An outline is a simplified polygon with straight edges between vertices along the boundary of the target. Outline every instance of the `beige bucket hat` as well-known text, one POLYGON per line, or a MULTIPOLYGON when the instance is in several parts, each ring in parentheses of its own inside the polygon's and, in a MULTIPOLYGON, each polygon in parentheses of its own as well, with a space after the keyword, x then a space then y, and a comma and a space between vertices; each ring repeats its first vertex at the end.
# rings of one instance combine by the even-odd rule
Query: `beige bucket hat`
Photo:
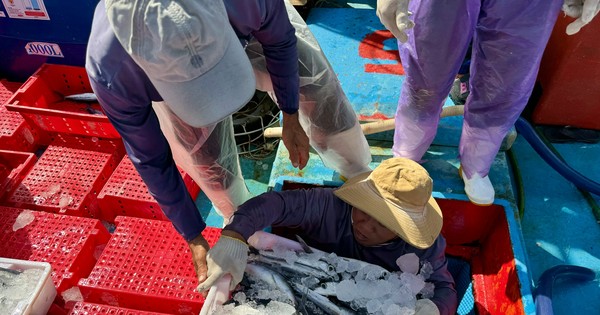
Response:
POLYGON ((361 174, 350 179, 334 192, 337 197, 368 214, 410 244, 418 248, 427 248, 433 245, 441 230, 443 219, 440 207, 432 196, 432 180, 427 171, 420 164, 405 158, 392 158, 382 162, 375 170, 361 174))

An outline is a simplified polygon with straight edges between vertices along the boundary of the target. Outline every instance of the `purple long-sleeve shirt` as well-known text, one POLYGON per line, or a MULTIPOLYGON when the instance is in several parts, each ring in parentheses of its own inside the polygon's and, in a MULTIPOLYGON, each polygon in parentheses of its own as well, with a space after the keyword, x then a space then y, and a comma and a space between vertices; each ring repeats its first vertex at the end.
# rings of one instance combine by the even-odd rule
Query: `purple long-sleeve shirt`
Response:
POLYGON ((395 260, 402 255, 409 253, 414 253, 422 260, 430 261, 434 271, 429 279, 435 286, 434 297, 430 299, 435 303, 439 310, 441 315, 455 314, 457 307, 457 293, 454 287, 454 281, 447 268, 447 261, 445 255, 446 242, 444 238, 440 235, 432 246, 426 249, 419 249, 400 239, 395 240, 385 245, 374 247, 365 247, 356 242, 352 231, 351 212, 352 207, 334 195, 332 188, 315 188, 315 189, 265 193, 246 202, 235 212, 231 223, 223 229, 237 232, 247 239, 255 232, 269 226, 293 228, 308 244, 327 252, 333 252, 341 256, 358 259, 381 266, 391 271, 399 271, 395 260))
MULTIPOLYGON (((195 239, 206 226, 185 186, 174 162, 168 143, 161 131, 157 117, 152 108, 151 101, 162 101, 162 98, 143 71, 126 52, 116 38, 106 17, 104 1, 100 1, 95 12, 87 51, 86 68, 93 89, 105 113, 123 139, 128 154, 152 195, 180 234, 187 240, 195 239)), ((262 45, 266 59, 267 65, 280 108, 287 113, 295 113, 298 108, 298 97, 299 81, 295 31, 288 18, 283 1, 261 0, 224 0, 231 25, 242 42, 255 38, 262 45)))

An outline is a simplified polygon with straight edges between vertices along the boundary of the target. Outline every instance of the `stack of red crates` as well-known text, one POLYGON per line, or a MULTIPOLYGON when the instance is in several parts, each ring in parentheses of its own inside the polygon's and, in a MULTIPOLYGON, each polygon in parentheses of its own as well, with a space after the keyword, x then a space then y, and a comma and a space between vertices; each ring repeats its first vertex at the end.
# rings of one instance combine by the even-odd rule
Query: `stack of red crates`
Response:
POLYGON ((49 262, 52 267, 52 278, 59 294, 76 285, 79 279, 87 276, 92 269, 103 246, 108 242, 110 235, 100 221, 95 219, 85 218, 0 206, 0 257, 4 257, 16 259, 49 262))
MULTIPOLYGON (((128 156, 124 156, 118 166, 102 189, 98 198, 101 215, 101 219, 110 222, 114 222, 115 217, 119 215, 162 220, 169 220, 164 214, 156 201, 150 194, 147 187, 128 156)), ((195 183, 191 177, 184 172, 180 170, 182 176, 185 184, 191 196, 195 199, 200 190, 199 186, 195 183)))
MULTIPOLYGON (((187 243, 176 231, 170 222, 129 217, 116 217, 117 227, 105 249, 89 276, 79 281, 79 287, 86 302, 105 304, 121 307, 174 314, 199 314, 205 299, 195 291, 198 282, 187 243)), ((221 230, 208 227, 202 233, 212 247, 217 240, 221 230)))
POLYGON ((86 315, 99 314, 106 315, 104 314, 119 315, 166 315, 168 314, 129 309, 99 304, 83 302, 77 302, 74 306, 69 315, 86 315))
POLYGON ((36 156, 32 153, 12 151, 0 150, 0 202, 6 196, 13 192, 18 186, 26 174, 33 166, 37 160, 36 156))
POLYGON ((124 154, 124 149, 121 142, 68 136, 57 136, 41 156, 38 161, 25 176, 18 187, 5 199, 6 203, 13 206, 43 211, 81 216, 99 218, 97 196, 124 154))
POLYGON ((36 148, 39 138, 39 134, 36 128, 26 123, 23 117, 18 113, 7 110, 5 104, 21 86, 21 83, 0 80, 0 149, 9 150, 13 150, 31 152, 36 148))
MULTIPOLYGON (((203 297, 195 291, 197 280, 188 246, 164 215, 125 153, 121 139, 110 123, 97 102, 76 102, 65 99, 68 95, 92 92, 84 67, 45 64, 23 84, 0 81, 0 243, 0 257, 49 262, 53 270, 52 277, 58 292, 57 299, 49 314, 93 314, 161 314, 156 312, 187 314, 197 314, 202 307, 203 297), (76 286, 85 296, 84 301, 65 303, 61 294, 76 286), (116 231, 111 235, 100 219, 118 224, 116 231)), ((186 186, 192 197, 196 197, 200 190, 190 176, 181 171, 186 186)), ((221 230, 208 228, 203 233, 211 245, 215 243, 221 230)))

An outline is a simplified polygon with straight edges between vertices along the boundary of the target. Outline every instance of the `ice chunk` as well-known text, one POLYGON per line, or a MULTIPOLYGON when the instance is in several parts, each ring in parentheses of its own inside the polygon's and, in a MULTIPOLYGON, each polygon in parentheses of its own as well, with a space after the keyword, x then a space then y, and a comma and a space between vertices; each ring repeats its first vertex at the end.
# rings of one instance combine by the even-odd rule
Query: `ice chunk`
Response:
POLYGON ((433 273, 433 268, 430 262, 426 261, 425 261, 422 266, 420 270, 419 275, 425 280, 429 279, 429 278, 433 273))
POLYGON ((345 302, 349 302, 355 299, 355 294, 357 291, 355 282, 351 280, 342 280, 336 287, 336 295, 338 299, 345 302))
POLYGON ((67 207, 73 203, 73 198, 67 195, 62 195, 59 199, 59 203, 58 205, 60 209, 63 209, 67 207))
POLYGON ((424 288, 425 284, 424 280, 420 277, 414 274, 410 273, 402 273, 400 277, 401 279, 406 285, 409 288, 413 295, 415 295, 421 291, 424 288))
POLYGON ((75 286, 71 288, 66 290, 61 294, 66 303, 71 301, 76 302, 84 301, 81 293, 79 289, 79 287, 75 286))
POLYGON ((417 255, 413 253, 408 253, 399 257, 396 261, 396 263, 399 267, 402 272, 406 272, 411 273, 416 275, 419 271, 419 259, 417 255))
POLYGON ((243 304, 245 302, 246 298, 246 294, 243 292, 238 292, 233 296, 233 300, 240 304, 243 304))
POLYGON ((270 301, 265 308, 264 313, 262 314, 271 315, 292 315, 296 314, 296 309, 292 306, 286 303, 284 303, 277 301, 270 301))
POLYGON ((377 312, 381 307, 382 306, 380 301, 375 299, 368 301, 366 306, 367 310, 367 312, 371 314, 377 312))
POLYGON ((16 231, 30 224, 35 218, 34 212, 30 210, 23 210, 18 216, 15 221, 13 225, 13 231, 16 231))
POLYGON ((433 297, 434 295, 435 286, 433 283, 427 282, 426 282, 424 287, 423 288, 419 293, 421 294, 422 298, 427 298, 429 299, 433 297))

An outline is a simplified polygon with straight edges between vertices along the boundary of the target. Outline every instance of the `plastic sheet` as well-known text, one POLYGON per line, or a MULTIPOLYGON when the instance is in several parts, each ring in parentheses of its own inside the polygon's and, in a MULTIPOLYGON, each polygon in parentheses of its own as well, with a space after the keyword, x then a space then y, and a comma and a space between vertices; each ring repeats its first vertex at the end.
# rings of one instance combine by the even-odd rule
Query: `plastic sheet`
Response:
POLYGON ((153 107, 159 119, 162 131, 170 145, 176 164, 192 177, 213 204, 216 211, 224 218, 226 223, 238 207, 252 196, 245 185, 238 158, 231 117, 211 126, 199 128, 189 126, 175 115, 164 102, 154 102, 153 107))
MULTIPOLYGON (((286 7, 290 20, 296 31, 298 53, 299 57, 300 95, 299 119, 310 141, 311 146, 317 151, 326 166, 335 170, 344 176, 350 177, 369 170, 368 165, 371 160, 370 150, 366 139, 362 133, 355 113, 341 87, 336 75, 315 38, 302 18, 291 4, 286 2, 286 7)), ((272 99, 276 102, 270 77, 266 67, 265 58, 260 43, 253 39, 249 44, 246 50, 253 66, 257 82, 257 89, 268 92, 272 99)))

